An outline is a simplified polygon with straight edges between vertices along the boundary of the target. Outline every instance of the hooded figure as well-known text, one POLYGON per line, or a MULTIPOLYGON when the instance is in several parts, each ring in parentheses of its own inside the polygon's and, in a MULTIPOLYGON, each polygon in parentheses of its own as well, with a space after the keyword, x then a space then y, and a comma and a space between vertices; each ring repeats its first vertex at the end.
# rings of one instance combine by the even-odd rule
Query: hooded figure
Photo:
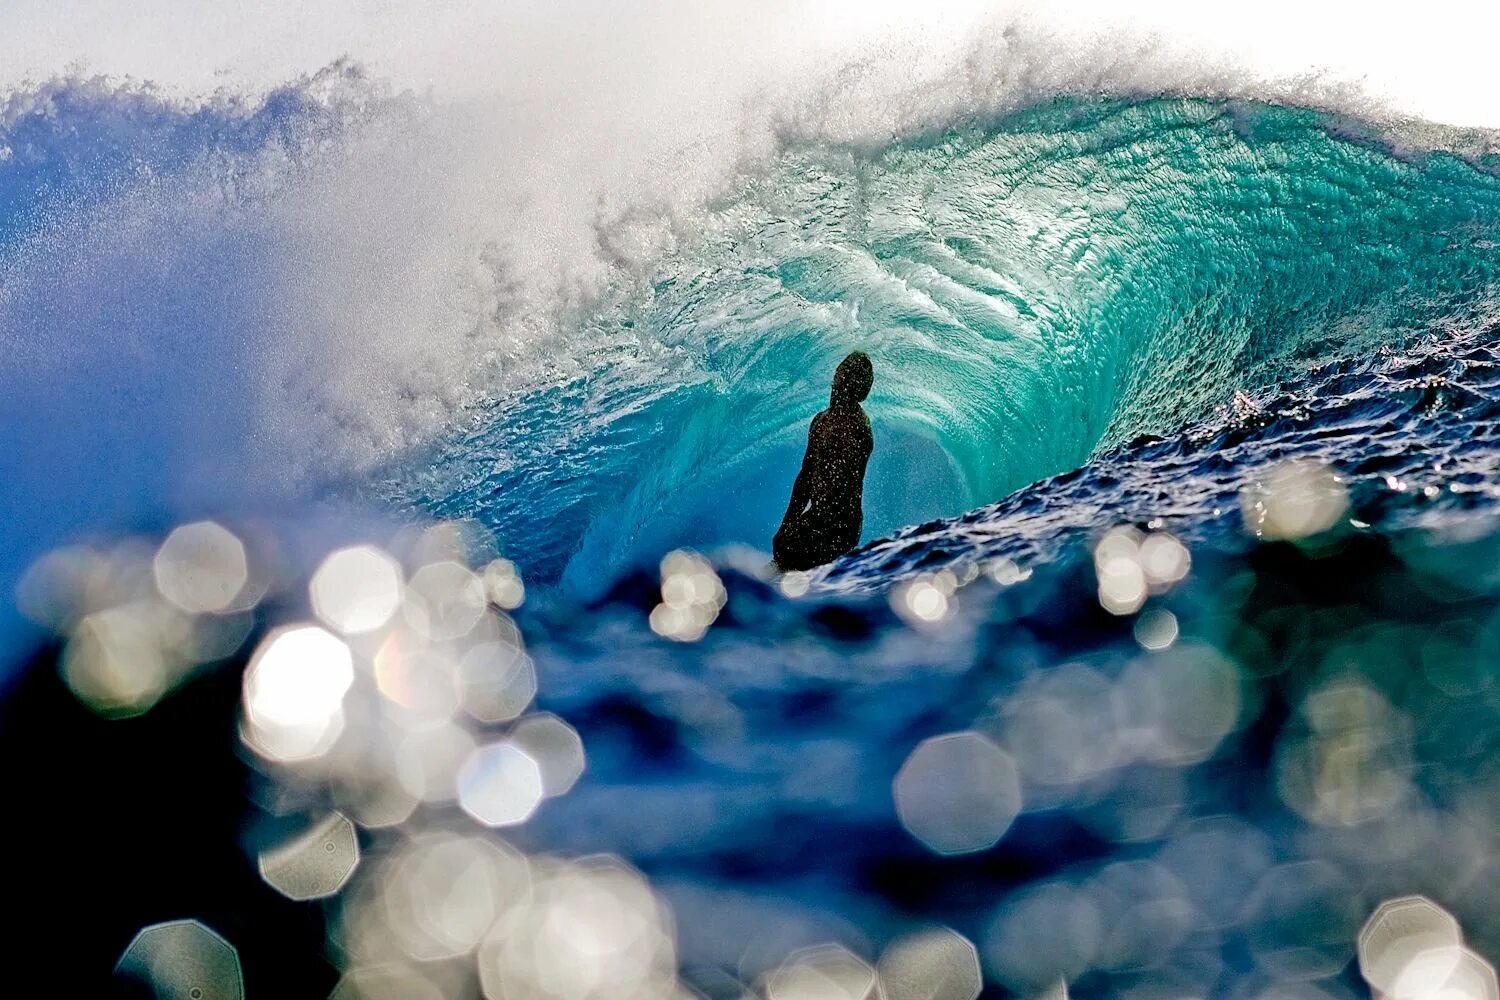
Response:
POLYGON ((832 561, 857 546, 861 535, 863 478, 874 443, 869 420, 859 404, 867 397, 873 382, 873 365, 866 354, 855 351, 839 364, 834 377, 829 408, 813 417, 804 460, 795 481, 788 509, 772 543, 775 562, 782 571, 809 569, 832 561))

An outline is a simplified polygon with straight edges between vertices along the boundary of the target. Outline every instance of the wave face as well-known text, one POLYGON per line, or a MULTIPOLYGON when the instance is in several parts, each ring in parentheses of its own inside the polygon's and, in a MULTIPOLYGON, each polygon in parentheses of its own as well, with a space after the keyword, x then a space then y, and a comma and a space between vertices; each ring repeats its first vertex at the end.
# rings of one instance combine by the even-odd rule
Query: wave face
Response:
POLYGON ((583 594, 673 545, 768 544, 794 476, 808 420, 824 404, 832 370, 847 350, 866 350, 878 376, 868 407, 878 435, 866 492, 866 537, 989 502, 1142 434, 1169 432, 1313 359, 1359 355, 1443 325, 1462 325, 1493 310, 1500 267, 1500 179, 1486 159, 1395 151, 1358 122, 1290 107, 1201 99, 1060 99, 988 122, 871 149, 819 144, 795 146, 716 204, 700 228, 638 281, 623 278, 570 336, 592 354, 583 372, 485 405, 470 427, 419 460, 388 470, 380 492, 441 515, 475 517, 492 526, 533 576, 583 594))

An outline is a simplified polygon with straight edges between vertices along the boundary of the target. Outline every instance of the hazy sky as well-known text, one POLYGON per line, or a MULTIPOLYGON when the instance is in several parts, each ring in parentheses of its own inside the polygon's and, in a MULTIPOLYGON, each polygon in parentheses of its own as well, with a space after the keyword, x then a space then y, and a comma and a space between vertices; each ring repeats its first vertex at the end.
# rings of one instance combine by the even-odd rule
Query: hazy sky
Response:
MULTIPOLYGON (((1405 111, 1451 123, 1500 126, 1500 88, 1494 80, 1493 44, 1500 35, 1500 3, 1465 0, 1383 3, 1378 0, 1260 0, 1228 4, 1199 0, 1052 0, 1042 3, 959 0, 758 0, 735 4, 706 0, 268 0, 228 4, 218 0, 5 0, 0 5, 0 86, 52 75, 71 67, 152 80, 174 89, 203 90, 222 84, 262 87, 317 68, 342 55, 352 55, 401 86, 432 87, 440 94, 466 95, 511 86, 529 65, 567 58, 572 41, 605 23, 615 32, 623 18, 660 28, 682 19, 721 21, 729 37, 742 30, 782 38, 787 49, 855 50, 879 36, 961 40, 986 18, 1008 10, 1026 10, 1041 24, 1073 33, 1137 29, 1218 57, 1228 56, 1268 76, 1324 70, 1342 79, 1358 80, 1405 111)), ((622 48, 632 44, 628 31, 618 41, 622 48)))

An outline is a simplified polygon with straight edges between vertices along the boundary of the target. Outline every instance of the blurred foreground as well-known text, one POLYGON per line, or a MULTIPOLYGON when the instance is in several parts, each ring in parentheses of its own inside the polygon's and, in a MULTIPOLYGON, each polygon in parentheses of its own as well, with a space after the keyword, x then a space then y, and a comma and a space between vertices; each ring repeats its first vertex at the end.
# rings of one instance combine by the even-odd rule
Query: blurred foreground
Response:
MULTIPOLYGON (((913 577, 887 594, 830 595, 794 578, 768 582, 732 553, 717 564, 680 552, 588 608, 526 599, 522 581, 467 525, 444 526, 333 554, 306 579, 215 523, 185 526, 160 544, 60 552, 28 576, 22 605, 69 637, 38 655, 3 707, 10 810, 3 843, 22 880, 8 952, 64 974, 85 995, 135 979, 165 996, 564 997, 969 998, 991 996, 1497 996, 1488 956, 1500 953, 1500 784, 1497 779, 1500 534, 1478 514, 1433 528, 1378 534, 1310 521, 1294 537, 1188 549, 1167 532, 1119 528, 1034 569, 1005 560, 913 577)), ((1293 479, 1279 512, 1313 511, 1338 481, 1293 479)))

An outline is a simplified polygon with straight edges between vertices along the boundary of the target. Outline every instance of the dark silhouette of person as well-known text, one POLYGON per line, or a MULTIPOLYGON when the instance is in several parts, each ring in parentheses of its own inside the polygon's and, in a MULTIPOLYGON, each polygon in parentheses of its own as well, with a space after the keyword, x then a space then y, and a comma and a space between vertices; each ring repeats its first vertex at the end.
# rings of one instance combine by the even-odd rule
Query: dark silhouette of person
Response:
POLYGON ((829 562, 854 548, 859 542, 862 526, 862 496, 865 471, 874 443, 869 419, 859 404, 867 397, 873 382, 873 366, 867 355, 856 350, 840 362, 834 377, 829 407, 812 418, 804 460, 795 481, 787 511, 773 541, 773 557, 781 571, 806 570, 829 562))

